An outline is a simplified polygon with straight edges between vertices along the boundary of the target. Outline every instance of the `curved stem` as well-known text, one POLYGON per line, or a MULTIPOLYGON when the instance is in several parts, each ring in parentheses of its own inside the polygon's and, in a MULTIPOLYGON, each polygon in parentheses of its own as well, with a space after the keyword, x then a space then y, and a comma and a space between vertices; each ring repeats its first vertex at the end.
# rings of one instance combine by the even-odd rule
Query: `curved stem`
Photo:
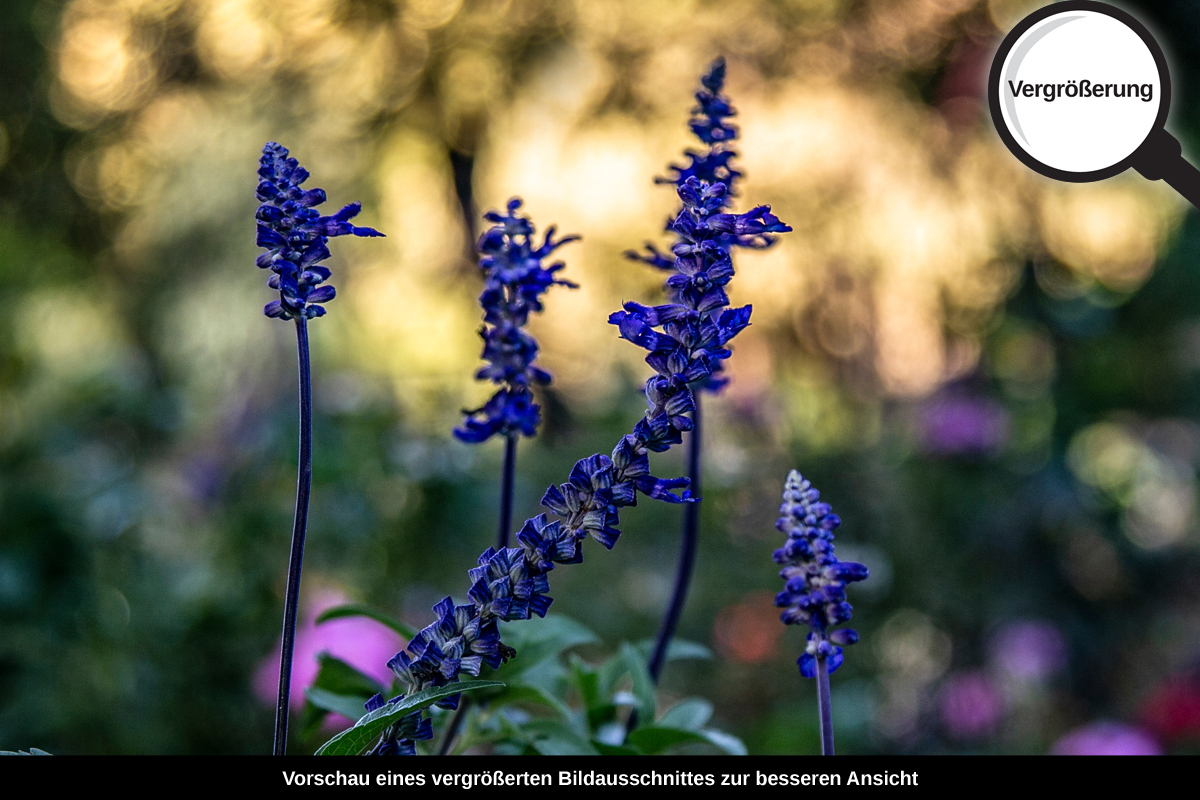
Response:
MULTIPOLYGON (((680 553, 673 596, 662 624, 648 668, 652 680, 657 683, 665 662, 669 645, 675 633, 686 600, 694 565, 700 522, 700 501, 685 504, 680 553)), ((701 412, 700 391, 694 393, 693 427, 689 440, 688 463, 689 490, 693 496, 699 496, 701 489, 701 412)))
POLYGON ((509 546, 513 506, 513 490, 516 454, 518 436, 514 434, 506 437, 505 457, 502 475, 500 501, 498 543, 498 550, 509 546))
POLYGON ((299 461, 295 513, 291 544, 284 614, 278 698, 274 733, 273 754, 282 756, 286 751, 291 675, 299 592, 311 483, 312 412, 310 360, 306 319, 299 316, 296 320, 299 372, 299 461))
POLYGON ((830 684, 826 656, 817 655, 817 680, 818 700, 822 749, 822 755, 834 756, 834 743, 830 684))

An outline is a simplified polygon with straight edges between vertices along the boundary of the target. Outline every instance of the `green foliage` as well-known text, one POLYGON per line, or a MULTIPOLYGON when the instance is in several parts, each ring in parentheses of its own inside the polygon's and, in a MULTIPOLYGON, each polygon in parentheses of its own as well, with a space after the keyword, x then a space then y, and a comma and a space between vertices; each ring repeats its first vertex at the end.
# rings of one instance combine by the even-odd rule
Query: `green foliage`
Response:
POLYGON ((502 683, 494 681, 464 681, 446 686, 427 689, 410 695, 395 703, 390 703, 364 716, 351 728, 340 733, 318 748, 316 755, 357 755, 372 745, 384 730, 405 715, 426 707, 438 700, 458 693, 469 693, 477 689, 503 687, 502 683))
MULTIPOLYGON (((688 698, 658 714, 658 699, 647 669, 647 647, 623 643, 614 654, 596 664, 584 659, 575 649, 599 644, 599 637, 578 622, 552 614, 544 619, 512 624, 505 629, 505 639, 514 643, 519 656, 495 672, 505 683, 503 690, 480 694, 455 752, 486 745, 495 753, 559 755, 639 755, 686 751, 743 754, 747 751, 738 738, 705 726, 712 716, 713 706, 701 698, 688 698), (637 722, 626 736, 631 717, 637 722)), ((671 648, 668 658, 695 658, 710 655, 704 647, 684 640, 671 648)))
POLYGON ((386 693, 387 689, 349 664, 326 653, 318 655, 320 667, 312 686, 306 688, 306 703, 300 717, 300 735, 304 740, 312 737, 318 730, 329 712, 334 712, 355 721, 363 715, 365 702, 373 695, 386 693))
POLYGON ((358 697, 339 694, 314 687, 310 687, 304 692, 309 703, 320 711, 338 713, 352 720, 357 718, 363 713, 365 700, 360 701, 358 697))
POLYGON ((517 651, 517 656, 497 670, 497 674, 515 677, 543 666, 548 661, 577 646, 600 643, 599 637, 585 626, 566 617, 555 615, 512 623, 501 623, 502 639, 517 651))
POLYGON ((698 730, 712 717, 713 707, 711 703, 701 698, 687 698, 673 706, 661 715, 658 723, 666 727, 692 731, 698 730))

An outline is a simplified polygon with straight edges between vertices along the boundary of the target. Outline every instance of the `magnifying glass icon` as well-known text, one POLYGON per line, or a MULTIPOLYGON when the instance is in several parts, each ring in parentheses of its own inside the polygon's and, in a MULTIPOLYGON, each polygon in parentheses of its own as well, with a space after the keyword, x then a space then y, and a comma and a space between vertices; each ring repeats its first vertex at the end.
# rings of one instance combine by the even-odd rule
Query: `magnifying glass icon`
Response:
POLYGON ((1164 180, 1194 205, 1200 208, 1200 171, 1183 159, 1180 142, 1164 128, 1170 105, 1171 83, 1166 60, 1157 42, 1138 20, 1118 8, 1089 0, 1056 2, 1027 16, 1004 39, 993 60, 987 92, 993 121, 1001 138, 1017 158, 1040 174, 1066 182, 1090 182, 1112 177, 1131 167, 1150 180, 1164 180))

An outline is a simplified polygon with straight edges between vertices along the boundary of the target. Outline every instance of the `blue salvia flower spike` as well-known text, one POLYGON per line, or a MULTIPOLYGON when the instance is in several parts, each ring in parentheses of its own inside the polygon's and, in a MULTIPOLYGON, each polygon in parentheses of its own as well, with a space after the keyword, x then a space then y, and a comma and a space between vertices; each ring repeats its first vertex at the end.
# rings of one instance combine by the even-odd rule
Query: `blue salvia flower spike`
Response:
MULTIPOLYGON (((560 520, 541 514, 527 521, 517 534, 515 547, 487 548, 469 574, 468 604, 457 606, 447 597, 433 608, 439 619, 424 629, 387 664, 409 693, 458 681, 461 674, 477 675, 483 665, 496 667, 516 653, 501 642, 497 623, 545 615, 551 604, 548 575, 556 566, 583 562, 582 542, 591 538, 610 550, 621 536, 619 510, 636 504, 638 494, 670 503, 693 503, 688 478, 662 479, 650 474, 649 453, 665 451, 682 442, 682 434, 692 429, 690 414, 695 406, 692 388, 709 379, 731 353, 725 345, 749 324, 750 306, 730 310, 725 288, 733 274, 728 249, 738 243, 737 236, 758 237, 792 230, 762 206, 744 214, 725 214, 726 185, 719 183, 707 185, 691 174, 676 187, 684 206, 671 225, 679 237, 673 252, 677 274, 672 276, 676 302, 652 307, 629 302, 609 319, 623 337, 648 351, 646 361, 657 373, 646 382, 647 412, 630 433, 622 437, 610 455, 596 454, 577 462, 565 483, 547 488, 540 504, 560 520)), ((510 207, 510 213, 490 220, 501 226, 512 226, 519 236, 533 236, 510 207)), ((456 708, 459 698, 451 695, 436 704, 456 708)), ((543 246, 556 246, 550 235, 543 246)))
POLYGON ((329 238, 344 235, 376 237, 385 235, 369 227, 357 227, 348 222, 361 211, 361 203, 349 204, 331 216, 321 216, 315 207, 325 202, 326 194, 320 187, 307 190, 300 188, 310 175, 283 146, 271 141, 264 146, 258 173, 260 180, 255 194, 261 203, 257 211, 257 245, 267 249, 256 260, 258 267, 273 271, 267 285, 280 292, 280 298, 266 305, 264 312, 267 316, 287 320, 302 317, 310 319, 326 314, 323 304, 333 299, 336 293, 333 287, 324 283, 330 278, 330 271, 319 264, 331 255, 327 245, 329 238))
POLYGON ((255 193, 261 204, 257 210, 257 245, 266 249, 255 261, 260 268, 272 270, 268 285, 279 292, 279 298, 265 305, 266 317, 295 321, 298 347, 300 425, 297 494, 285 602, 279 685, 273 752, 281 756, 286 750, 291 671, 311 479, 312 412, 310 364, 307 321, 325 314, 324 304, 335 298, 335 288, 326 283, 332 273, 319 263, 329 258, 328 238, 345 235, 372 237, 384 235, 371 228, 353 226, 349 221, 361 210, 361 203, 349 204, 331 216, 322 216, 315 208, 327 200, 324 190, 301 188, 310 174, 279 144, 271 141, 264 146, 258 171, 259 182, 255 193))
MULTIPOLYGON (((726 61, 719 57, 701 79, 701 87, 696 93, 697 106, 693 108, 689 127, 705 147, 701 152, 690 149, 683 152, 689 163, 668 165, 670 176, 655 178, 656 183, 681 186, 693 177, 705 185, 724 184, 725 192, 719 201, 722 207, 727 206, 737 194, 737 184, 742 175, 731 162, 738 155, 732 144, 739 134, 738 128, 727 120, 737 113, 723 91, 726 72, 726 61)), ((665 271, 675 270, 675 260, 664 254, 652 243, 646 243, 644 252, 626 251, 625 256, 665 271)), ((768 231, 755 234, 726 234, 725 245, 759 249, 771 246, 776 240, 768 231)), ((718 391, 725 383, 711 381, 703 388, 707 391, 718 391)), ((666 231, 673 232, 673 220, 667 220, 666 231)), ((668 294, 673 289, 668 281, 668 294)))
MULTIPOLYGON (((690 421, 676 425, 682 430, 691 430, 688 451, 688 473, 693 494, 700 494, 702 422, 700 392, 718 393, 729 381, 723 373, 723 362, 730 354, 727 343, 749 324, 750 306, 731 310, 724 289, 733 276, 732 248, 737 247, 763 248, 775 243, 773 234, 791 231, 765 205, 739 215, 726 213, 741 174, 732 164, 738 129, 728 120, 737 114, 723 91, 727 64, 718 58, 702 78, 689 126, 705 149, 684 151, 689 163, 669 166, 671 177, 659 178, 655 182, 674 185, 682 202, 680 210, 666 227, 676 238, 669 257, 648 243, 645 254, 627 250, 626 256, 670 273, 665 285, 670 304, 651 308, 632 303, 625 304, 626 316, 613 315, 614 323, 621 325, 622 335, 652 351, 660 361, 668 346, 653 329, 662 326, 664 333, 689 347, 697 343, 706 351, 707 363, 703 372, 682 373, 680 378, 693 384, 689 407, 678 409, 677 414, 690 414, 690 421)), ((650 675, 657 683, 687 598, 699 538, 700 510, 696 504, 685 508, 675 585, 648 664, 650 675)), ((628 725, 631 730, 637 720, 631 718, 628 725)))
POLYGON ((777 595, 774 605, 784 609, 779 617, 785 624, 809 626, 805 652, 797 661, 802 676, 818 679, 818 702, 820 710, 823 754, 833 755, 833 737, 828 678, 844 661, 843 648, 859 641, 858 633, 852 628, 832 629, 851 620, 852 608, 846 600, 846 585, 869 578, 867 566, 852 562, 840 562, 834 553, 833 533, 840 525, 840 519, 826 502, 819 502, 820 492, 798 472, 792 469, 786 480, 776 528, 788 537, 784 546, 774 552, 774 561, 784 566, 779 575, 786 581, 784 590, 777 595))
MULTIPOLYGON (((465 411, 464 424, 453 431, 455 436, 466 443, 479 444, 498 434, 505 438, 505 453, 501 479, 497 545, 501 550, 509 545, 517 442, 520 436, 534 437, 541 421, 540 409, 533 397, 532 386, 549 384, 552 375, 534 363, 539 349, 536 340, 525 329, 530 314, 543 310, 542 295, 555 285, 577 288, 575 284, 557 276, 565 266, 562 262, 544 263, 558 248, 580 237, 574 236, 554 237, 556 228, 552 225, 538 244, 531 219, 518 213, 523 201, 515 197, 508 202, 505 213, 490 211, 484 217, 494 225, 481 235, 478 248, 485 285, 480 297, 485 323, 480 333, 484 341, 482 356, 488 363, 476 373, 476 378, 497 384, 499 388, 482 407, 465 411)), ((448 737, 442 747, 450 745, 448 737)))
POLYGON ((490 363, 477 372, 476 378, 493 382, 501 387, 484 406, 467 412, 463 425, 453 431, 456 437, 467 443, 481 443, 496 435, 510 437, 535 435, 540 421, 540 408, 533 400, 531 386, 550 383, 550 374, 534 364, 539 349, 536 341, 525 329, 530 314, 543 310, 541 297, 551 286, 559 285, 577 289, 576 284, 556 276, 566 266, 561 262, 544 264, 545 260, 562 245, 577 240, 578 236, 554 237, 555 227, 548 229, 539 245, 530 219, 518 213, 522 200, 515 198, 508 202, 506 213, 491 211, 484 217, 495 225, 482 235, 478 247, 486 285, 479 301, 485 314, 483 358, 490 363))

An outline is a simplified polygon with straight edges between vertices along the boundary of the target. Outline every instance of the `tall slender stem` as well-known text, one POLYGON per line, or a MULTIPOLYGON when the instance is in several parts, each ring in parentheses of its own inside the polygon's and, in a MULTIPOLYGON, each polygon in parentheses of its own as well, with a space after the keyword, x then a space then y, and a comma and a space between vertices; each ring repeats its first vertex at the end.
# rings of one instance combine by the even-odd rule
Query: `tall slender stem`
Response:
POLYGON ((273 754, 282 755, 286 753, 290 688, 299 592, 311 483, 312 412, 309 344, 305 317, 296 317, 299 372, 299 461, 295 512, 288 571, 283 626, 279 686, 273 748, 273 754))
POLYGON ((822 755, 834 756, 834 742, 830 684, 826 656, 817 655, 817 683, 821 738, 822 746, 822 755))
POLYGON ((505 454, 501 485, 498 542, 498 550, 508 547, 512 522, 513 500, 513 489, 517 443, 518 437, 515 433, 506 437, 505 454))
POLYGON ((469 697, 464 695, 460 696, 459 705, 446 730, 438 750, 438 755, 449 755, 451 751, 460 728, 464 720, 471 701, 469 697))
MULTIPOLYGON (((675 633, 686 600, 694 566, 700 522, 700 502, 685 503, 680 552, 673 596, 662 624, 648 668, 652 680, 657 683, 665 662, 669 645, 675 633)), ((698 498, 701 490, 701 412, 700 391, 694 393, 694 409, 692 413, 693 428, 690 434, 688 456, 688 476, 690 480, 690 492, 698 498)))

